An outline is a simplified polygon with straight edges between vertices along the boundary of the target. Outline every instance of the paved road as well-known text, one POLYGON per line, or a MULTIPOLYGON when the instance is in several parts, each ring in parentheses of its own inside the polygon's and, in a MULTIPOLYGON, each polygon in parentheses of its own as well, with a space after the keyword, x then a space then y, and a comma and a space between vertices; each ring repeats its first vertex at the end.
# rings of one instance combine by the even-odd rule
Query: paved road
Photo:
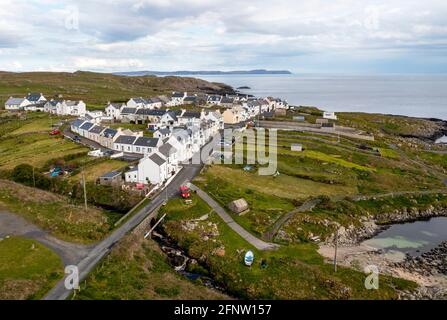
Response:
MULTIPOLYGON (((204 164, 185 164, 182 169, 169 184, 164 191, 152 199, 150 203, 134 214, 124 223, 110 235, 105 239, 94 246, 87 255, 80 260, 72 263, 78 267, 80 280, 85 279, 88 274, 105 255, 109 253, 112 248, 120 239, 137 226, 149 215, 162 205, 166 200, 166 198, 171 198, 177 195, 180 186, 192 180, 195 176, 199 174, 204 164)), ((57 284, 44 298, 46 300, 64 300, 70 295, 71 291, 66 289, 64 285, 64 280, 60 280, 57 284)), ((208 155, 211 151, 210 150, 220 139, 217 139, 210 142, 201 149, 206 151, 208 155)))
POLYGON ((68 138, 72 140, 76 136, 78 136, 80 140, 79 143, 81 143, 81 144, 89 147, 95 149, 100 149, 111 150, 109 149, 108 149, 96 142, 81 136, 72 132, 71 131, 70 126, 66 126, 68 127, 64 128, 63 133, 64 137, 68 138))
POLYGON ((11 213, 3 211, 0 212, 0 237, 4 237, 8 235, 19 236, 35 240, 54 250, 61 258, 65 266, 78 262, 86 256, 93 246, 93 245, 88 246, 86 245, 76 244, 63 241, 52 236, 47 232, 28 222, 21 217, 11 213))
POLYGON ((205 192, 196 186, 191 183, 191 189, 196 191, 198 196, 202 198, 222 219, 226 224, 248 242, 259 250, 271 250, 280 247, 276 244, 264 242, 264 241, 257 238, 247 231, 234 221, 232 217, 213 199, 205 192))

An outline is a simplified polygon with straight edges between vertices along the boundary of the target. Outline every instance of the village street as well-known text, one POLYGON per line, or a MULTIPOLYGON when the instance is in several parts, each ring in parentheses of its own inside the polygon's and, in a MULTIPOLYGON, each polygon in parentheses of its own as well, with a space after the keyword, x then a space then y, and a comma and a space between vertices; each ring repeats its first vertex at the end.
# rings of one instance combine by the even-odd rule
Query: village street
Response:
MULTIPOLYGON (((165 190, 154 197, 150 203, 134 214, 122 225, 106 238, 91 248, 87 255, 77 261, 72 262, 79 268, 79 276, 80 280, 84 279, 88 274, 103 257, 109 253, 112 248, 120 239, 137 226, 146 218, 167 200, 177 195, 180 186, 187 182, 192 181, 193 178, 199 174, 204 164, 185 164, 182 169, 168 185, 165 190)), ((66 289, 64 283, 64 278, 56 284, 56 286, 43 298, 47 300, 61 300, 65 299, 70 295, 71 291, 66 289)), ((212 140, 201 149, 203 150, 210 150, 217 141, 212 140)))

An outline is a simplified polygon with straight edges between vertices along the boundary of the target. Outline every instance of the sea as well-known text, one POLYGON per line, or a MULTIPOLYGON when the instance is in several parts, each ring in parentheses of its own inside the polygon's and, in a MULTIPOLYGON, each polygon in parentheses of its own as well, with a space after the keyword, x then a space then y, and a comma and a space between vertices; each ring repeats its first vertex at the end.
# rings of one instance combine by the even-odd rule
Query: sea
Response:
POLYGON ((216 75, 194 76, 208 81, 225 83, 235 88, 246 86, 251 88, 241 92, 261 97, 270 96, 277 97, 287 100, 290 105, 314 106, 326 111, 345 112, 363 112, 389 114, 428 118, 434 118, 447 120, 447 75, 349 75, 317 74, 292 74, 290 75, 216 75))

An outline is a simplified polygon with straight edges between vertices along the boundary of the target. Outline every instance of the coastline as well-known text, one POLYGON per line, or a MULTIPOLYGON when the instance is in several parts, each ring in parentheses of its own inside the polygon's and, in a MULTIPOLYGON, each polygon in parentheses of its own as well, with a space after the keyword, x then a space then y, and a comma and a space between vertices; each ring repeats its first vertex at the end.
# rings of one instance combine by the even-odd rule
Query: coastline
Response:
MULTIPOLYGON (((380 221, 377 217, 369 216, 361 221, 361 226, 351 226, 347 228, 341 227, 338 235, 337 264, 364 272, 367 266, 374 265, 378 267, 380 273, 416 282, 419 286, 417 290, 412 292, 401 292, 399 299, 447 299, 447 278, 443 264, 447 258, 447 240, 419 257, 412 257, 399 252, 389 252, 366 245, 363 241, 372 238, 392 224, 401 223, 406 223, 428 219, 436 217, 447 216, 447 208, 435 208, 431 206, 425 210, 415 210, 401 209, 388 214, 382 215, 380 221)), ((333 234, 320 244, 318 252, 329 262, 333 262, 334 252, 335 234, 333 234)))

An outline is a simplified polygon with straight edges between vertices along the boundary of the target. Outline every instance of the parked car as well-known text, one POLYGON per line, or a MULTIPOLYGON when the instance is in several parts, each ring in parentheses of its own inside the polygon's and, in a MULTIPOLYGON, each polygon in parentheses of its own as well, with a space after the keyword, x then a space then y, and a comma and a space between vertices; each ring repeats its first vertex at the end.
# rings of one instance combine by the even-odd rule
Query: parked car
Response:
POLYGON ((59 129, 55 129, 49 132, 51 133, 48 134, 53 135, 60 135, 61 133, 59 129))
POLYGON ((73 138, 73 141, 76 142, 80 142, 81 140, 79 136, 77 135, 76 134, 73 138))

